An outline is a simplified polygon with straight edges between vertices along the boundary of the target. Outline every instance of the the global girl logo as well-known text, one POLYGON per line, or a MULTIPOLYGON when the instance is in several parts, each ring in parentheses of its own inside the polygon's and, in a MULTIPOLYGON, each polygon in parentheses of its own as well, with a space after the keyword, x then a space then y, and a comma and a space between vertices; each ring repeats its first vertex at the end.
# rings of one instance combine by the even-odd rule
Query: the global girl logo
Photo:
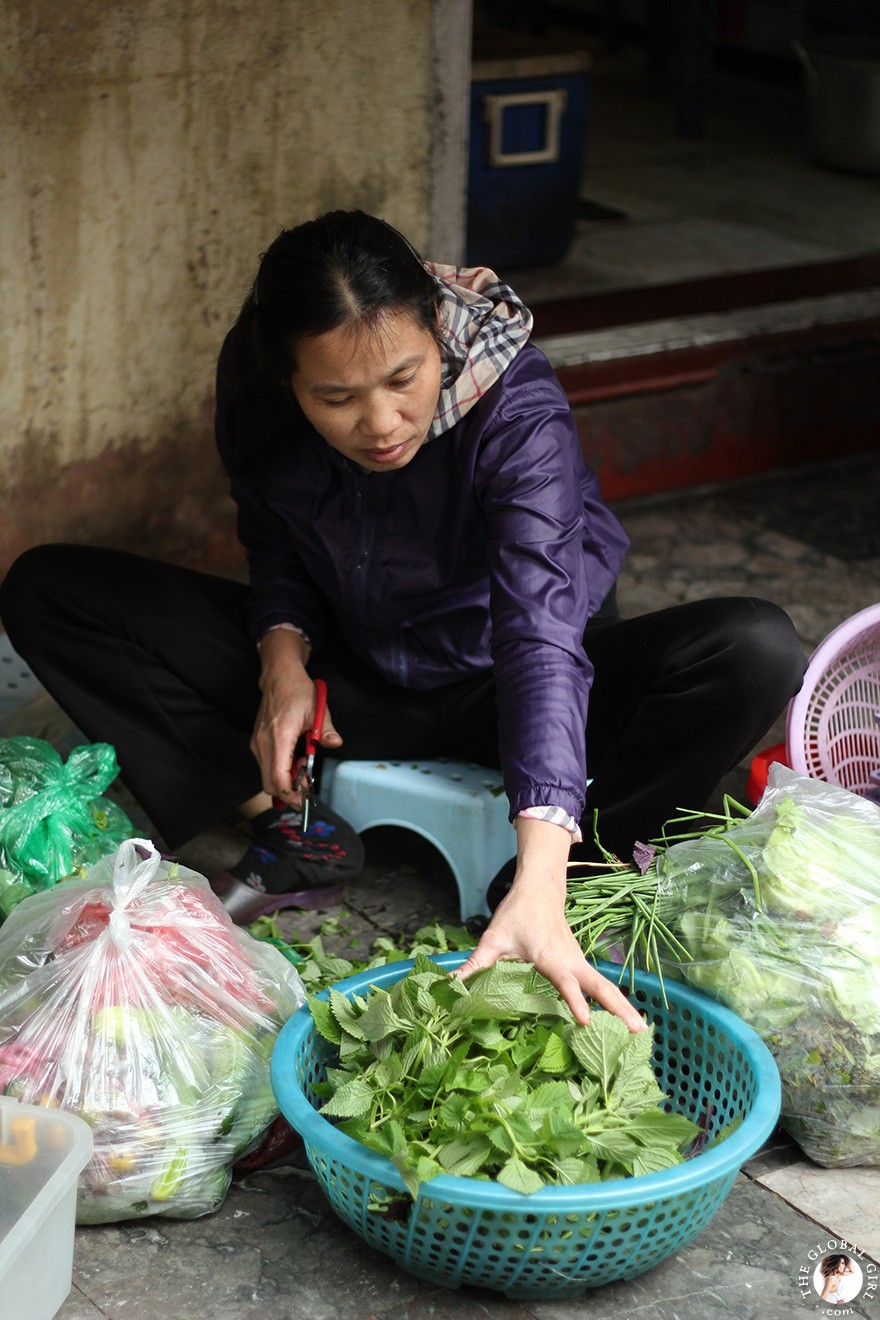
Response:
POLYGON ((818 1244, 807 1253, 807 1260, 800 1267, 797 1278, 798 1288, 804 1300, 812 1301, 821 1308, 820 1313, 831 1316, 855 1315, 854 1302, 869 1303, 876 1300, 880 1289, 880 1272, 876 1263, 865 1256, 861 1250, 843 1239, 829 1238, 826 1242, 818 1244))

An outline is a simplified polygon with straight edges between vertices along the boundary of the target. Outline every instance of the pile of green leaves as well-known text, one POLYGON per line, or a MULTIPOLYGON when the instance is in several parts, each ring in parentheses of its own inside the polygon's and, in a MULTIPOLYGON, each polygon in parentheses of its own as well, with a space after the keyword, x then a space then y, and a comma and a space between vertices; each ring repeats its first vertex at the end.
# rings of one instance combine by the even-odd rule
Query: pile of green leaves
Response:
POLYGON ((295 965, 307 991, 314 994, 361 971, 374 969, 394 962, 414 959, 419 953, 428 955, 455 951, 470 951, 474 945, 474 937, 464 928, 431 923, 420 928, 412 935, 379 935, 372 941, 368 958, 356 958, 338 950, 355 946, 344 914, 325 918, 316 934, 307 939, 294 935, 289 941, 283 938, 277 920, 273 915, 261 917, 248 928, 255 938, 272 943, 295 965))
POLYGON ((588 1026, 578 1024, 557 991, 529 965, 503 961, 463 981, 446 973, 424 955, 416 957, 414 969, 387 990, 378 987, 350 999, 332 988, 327 999, 309 999, 318 1032, 338 1049, 338 1058, 316 1090, 325 1102, 320 1112, 352 1137, 392 1161, 414 1199, 422 1183, 442 1173, 495 1180, 525 1195, 550 1184, 586 1183, 648 1173, 676 1165, 701 1131, 688 1117, 661 1109, 664 1097, 651 1067, 652 1032, 631 1033, 618 1017, 596 1010, 588 1026))

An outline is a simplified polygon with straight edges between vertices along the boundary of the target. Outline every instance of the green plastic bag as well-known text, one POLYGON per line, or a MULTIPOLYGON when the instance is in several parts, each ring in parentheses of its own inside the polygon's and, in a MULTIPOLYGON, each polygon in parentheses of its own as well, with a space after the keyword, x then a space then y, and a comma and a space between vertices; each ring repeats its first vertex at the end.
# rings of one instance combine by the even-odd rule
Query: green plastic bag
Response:
POLYGON ((102 795, 119 773, 114 747, 102 742, 74 747, 65 763, 50 743, 24 735, 0 740, 0 922, 24 899, 93 863, 136 832, 124 811, 102 795))

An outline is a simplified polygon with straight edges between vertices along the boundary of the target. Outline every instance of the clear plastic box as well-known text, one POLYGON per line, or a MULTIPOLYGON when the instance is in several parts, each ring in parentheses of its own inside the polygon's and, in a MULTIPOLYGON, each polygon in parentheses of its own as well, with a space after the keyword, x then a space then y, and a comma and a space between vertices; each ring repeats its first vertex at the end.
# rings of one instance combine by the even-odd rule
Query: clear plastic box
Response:
POLYGON ((78 1175, 91 1157, 93 1142, 91 1128, 76 1116, 54 1109, 24 1105, 13 1099, 0 1097, 0 1320, 50 1320, 64 1302, 71 1288, 78 1175))

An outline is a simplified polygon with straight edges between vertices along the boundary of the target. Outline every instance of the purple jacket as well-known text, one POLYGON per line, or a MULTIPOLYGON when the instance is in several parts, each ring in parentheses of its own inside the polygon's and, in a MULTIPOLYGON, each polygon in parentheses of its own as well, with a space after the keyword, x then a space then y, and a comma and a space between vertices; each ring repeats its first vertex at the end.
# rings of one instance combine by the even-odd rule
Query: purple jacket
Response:
MULTIPOLYGON (((577 821, 583 812, 587 776, 584 735, 592 668, 582 646, 583 627, 613 586, 628 542, 624 531, 600 497, 596 475, 585 465, 564 392, 542 352, 527 344, 501 377, 453 428, 427 443, 402 470, 373 474, 352 464, 328 445, 297 411, 269 410, 260 421, 283 441, 283 455, 249 481, 231 475, 231 490, 238 507, 238 530, 249 559, 251 587, 250 627, 256 640, 275 622, 295 622, 319 648, 330 619, 354 652, 394 683, 426 690, 494 668, 499 712, 501 761, 512 817, 527 806, 559 805, 577 821)), ((230 332, 221 355, 217 383, 217 444, 230 472, 233 392, 229 380, 235 332, 230 332)))

